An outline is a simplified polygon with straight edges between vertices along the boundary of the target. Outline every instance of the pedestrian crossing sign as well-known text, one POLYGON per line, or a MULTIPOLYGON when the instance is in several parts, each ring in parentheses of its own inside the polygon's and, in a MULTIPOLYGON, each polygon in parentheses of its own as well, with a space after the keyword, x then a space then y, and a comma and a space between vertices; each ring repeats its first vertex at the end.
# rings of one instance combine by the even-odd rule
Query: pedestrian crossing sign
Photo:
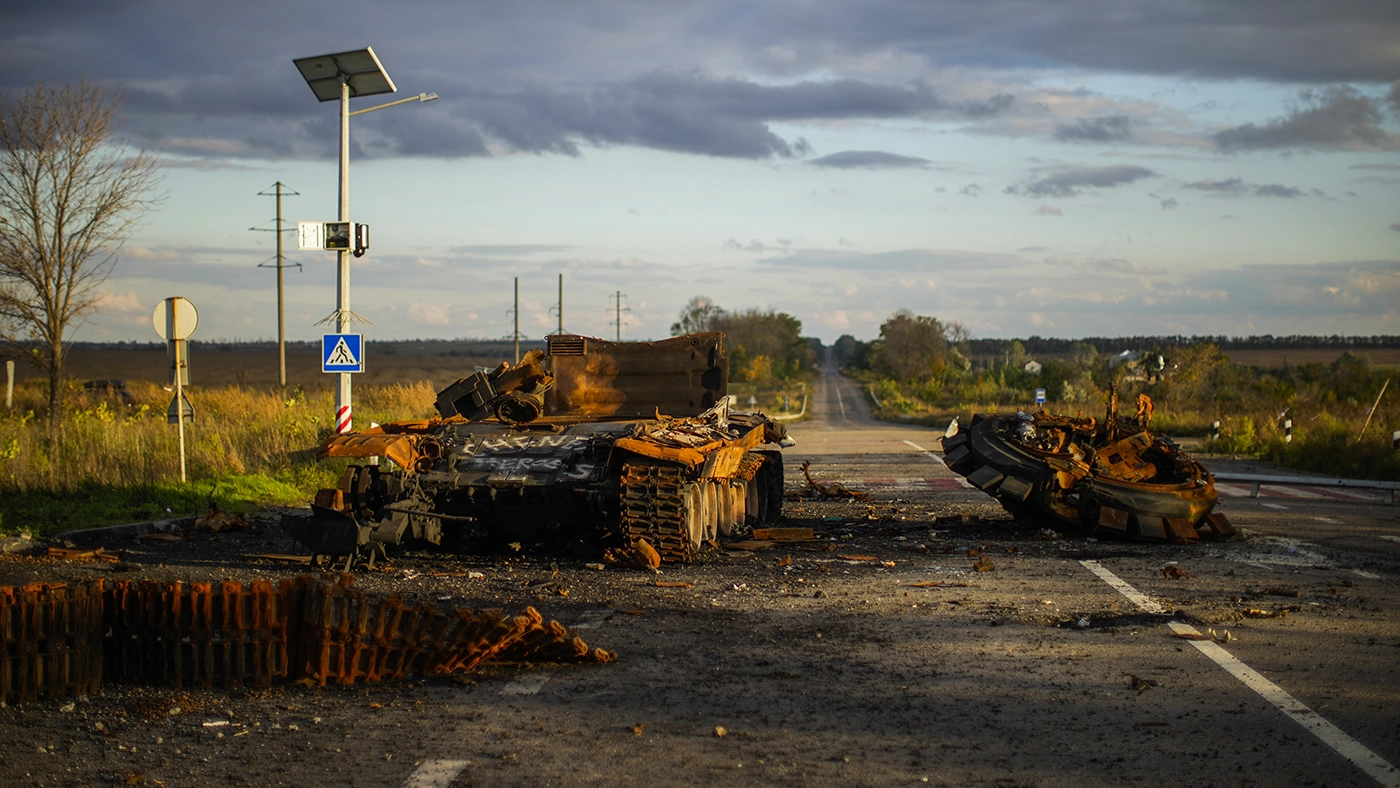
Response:
POLYGON ((322 344, 323 373, 363 373, 364 363, 362 334, 324 334, 322 344))

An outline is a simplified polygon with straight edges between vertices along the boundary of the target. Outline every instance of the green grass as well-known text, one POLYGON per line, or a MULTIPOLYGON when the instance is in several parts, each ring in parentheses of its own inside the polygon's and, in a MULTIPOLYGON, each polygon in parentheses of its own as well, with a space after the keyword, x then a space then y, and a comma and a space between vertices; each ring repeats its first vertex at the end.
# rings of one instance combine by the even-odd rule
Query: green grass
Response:
POLYGON ((304 506, 320 487, 333 486, 345 462, 327 462, 315 465, 300 466, 273 473, 228 474, 181 483, 177 480, 125 486, 92 484, 64 493, 30 490, 8 494, 0 505, 0 534, 26 533, 49 536, 67 531, 108 525, 206 514, 212 507, 235 513, 247 513, 271 506, 304 506))

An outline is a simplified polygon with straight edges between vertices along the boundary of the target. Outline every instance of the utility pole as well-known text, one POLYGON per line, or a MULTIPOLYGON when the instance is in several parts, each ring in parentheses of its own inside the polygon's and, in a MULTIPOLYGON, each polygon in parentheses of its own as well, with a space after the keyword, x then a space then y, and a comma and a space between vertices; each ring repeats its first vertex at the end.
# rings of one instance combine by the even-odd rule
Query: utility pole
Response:
POLYGON ((558 325, 557 334, 562 335, 564 332, 562 315, 563 305, 563 273, 558 274, 558 300, 557 305, 558 325))
POLYGON ((514 325, 513 335, 514 339, 514 349, 515 363, 518 364, 520 360, 520 342, 519 319, 519 280, 517 276, 514 280, 514 305, 513 309, 514 325))
POLYGON ((613 323, 616 327, 616 341, 621 343, 621 329, 623 325, 622 311, 630 311, 630 308, 622 306, 622 301, 627 296, 618 290, 612 298, 614 302, 615 318, 613 323))
MULTIPOLYGON (((283 191, 284 185, 279 181, 274 184, 274 191, 270 192, 265 189, 259 192, 258 196, 275 196, 276 202, 275 228, 271 229, 252 227, 250 231, 276 232, 276 251, 275 266, 277 274, 278 355, 279 353, 279 387, 284 390, 287 384, 286 374, 284 298, 284 280, 283 276, 284 262, 282 232, 292 232, 295 228, 283 228, 282 196, 299 196, 297 191, 283 191)), ((272 267, 265 262, 258 264, 259 268, 272 267)), ((302 269, 301 263, 294 263, 295 268, 302 269)))

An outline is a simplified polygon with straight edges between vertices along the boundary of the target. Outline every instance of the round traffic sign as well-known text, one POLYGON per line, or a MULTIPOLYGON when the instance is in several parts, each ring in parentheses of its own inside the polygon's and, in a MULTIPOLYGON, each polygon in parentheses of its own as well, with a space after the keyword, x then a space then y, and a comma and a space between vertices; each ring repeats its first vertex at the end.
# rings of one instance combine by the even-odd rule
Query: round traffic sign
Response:
POLYGON ((193 304, 182 296, 163 299, 156 307, 153 314, 153 325, 160 338, 168 340, 185 340, 194 332, 198 324, 198 314, 193 304))

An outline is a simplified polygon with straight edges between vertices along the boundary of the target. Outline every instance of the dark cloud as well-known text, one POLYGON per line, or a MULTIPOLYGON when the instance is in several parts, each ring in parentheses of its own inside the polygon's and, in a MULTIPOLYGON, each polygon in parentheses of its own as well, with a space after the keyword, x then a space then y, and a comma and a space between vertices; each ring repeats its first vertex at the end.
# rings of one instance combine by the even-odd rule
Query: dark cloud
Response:
POLYGON ((1059 124, 1054 131, 1054 138, 1059 141, 1072 142, 1095 142, 1099 143, 1124 142, 1132 139, 1131 120, 1127 115, 1113 115, 1091 118, 1079 118, 1070 123, 1059 124))
POLYGON ((1305 192, 1298 188, 1285 186, 1280 184, 1263 184, 1255 187, 1255 196, 1278 197, 1291 199, 1304 196, 1305 192))
POLYGON ((930 162, 926 159, 878 151, 843 151, 808 161, 813 166, 843 169, 877 169, 926 168, 930 162))
POLYGON ((1042 197, 1069 197, 1091 188, 1108 188, 1127 184, 1158 175, 1151 170, 1135 165, 1113 165, 1102 167, 1079 167, 1062 169, 1046 177, 1019 186, 1007 187, 1006 192, 1042 197))
POLYGON ((982 192, 982 188, 979 184, 973 183, 967 185, 958 191, 959 193, 967 196, 971 196, 975 197, 980 195, 982 192))
POLYGON ((1179 205, 1178 201, 1174 198, 1169 197, 1160 200, 1160 205, 1163 210, 1171 210, 1176 209, 1179 205))
MULTIPOLYGON (((1185 184, 1186 188, 1197 190, 1220 196, 1237 196, 1249 194, 1260 197, 1274 197, 1292 199, 1305 196, 1309 193, 1299 188, 1280 184, 1247 184, 1242 178, 1236 177, 1224 180, 1204 180, 1185 184)), ((1325 197, 1324 193, 1316 189, 1309 190, 1314 196, 1325 197)))
POLYGON ((930 274, 938 272, 962 272, 1024 266, 1027 261, 1017 255, 956 250, 910 249, 879 253, 866 253, 821 249, 799 249, 777 257, 762 259, 760 263, 775 267, 803 269, 872 270, 918 274, 930 274))
POLYGON ((1285 117, 1260 125, 1251 123, 1225 130, 1213 136, 1218 149, 1227 152, 1235 152, 1264 149, 1296 148, 1364 150, 1400 150, 1400 139, 1381 128, 1384 105, 1349 86, 1333 86, 1320 90, 1303 92, 1300 96, 1301 106, 1285 117))
POLYGON ((1223 181, 1205 180, 1184 184, 1188 188, 1219 194, 1241 194, 1248 188, 1241 178, 1235 177, 1223 181))

